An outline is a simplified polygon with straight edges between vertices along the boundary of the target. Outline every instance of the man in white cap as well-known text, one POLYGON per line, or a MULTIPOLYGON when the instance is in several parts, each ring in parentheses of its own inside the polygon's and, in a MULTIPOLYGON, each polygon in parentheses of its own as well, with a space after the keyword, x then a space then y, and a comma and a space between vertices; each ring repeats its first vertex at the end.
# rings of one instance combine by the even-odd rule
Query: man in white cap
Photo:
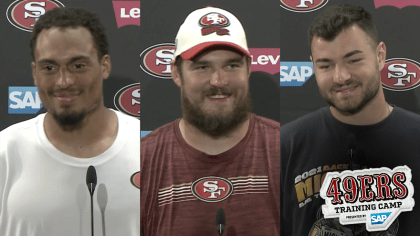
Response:
POLYGON ((244 30, 238 19, 230 13, 219 8, 207 7, 192 12, 181 26, 176 37, 175 59, 172 64, 172 80, 180 87, 183 118, 158 128, 141 140, 141 169, 140 173, 141 191, 141 230, 144 235, 216 235, 217 230, 221 235, 225 230, 225 235, 279 235, 280 213, 280 173, 280 124, 275 121, 252 114, 249 90, 250 58, 244 30))

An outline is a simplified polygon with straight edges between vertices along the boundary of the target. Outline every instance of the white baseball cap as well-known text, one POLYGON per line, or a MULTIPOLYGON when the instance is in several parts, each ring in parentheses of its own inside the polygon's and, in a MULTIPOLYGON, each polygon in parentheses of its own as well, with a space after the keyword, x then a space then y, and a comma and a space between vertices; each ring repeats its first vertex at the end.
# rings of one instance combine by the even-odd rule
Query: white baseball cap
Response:
POLYGON ((186 60, 190 60, 204 50, 210 47, 217 46, 225 46, 233 48, 250 58, 250 54, 248 49, 246 37, 244 30, 239 20, 234 15, 227 11, 219 8, 209 7, 196 10, 189 14, 182 25, 180 27, 175 40, 176 48, 174 55, 174 59, 179 56, 186 60))

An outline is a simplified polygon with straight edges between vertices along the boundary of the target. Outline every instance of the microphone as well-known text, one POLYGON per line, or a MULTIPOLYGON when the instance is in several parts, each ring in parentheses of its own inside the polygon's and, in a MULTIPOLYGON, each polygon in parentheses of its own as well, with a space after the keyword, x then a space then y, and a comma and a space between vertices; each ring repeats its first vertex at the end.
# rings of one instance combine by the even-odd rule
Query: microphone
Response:
POLYGON ((216 225, 219 235, 220 236, 222 235, 224 230, 225 226, 226 223, 224 210, 221 208, 219 208, 216 215, 216 225))
POLYGON ((354 134, 352 133, 351 132, 348 136, 348 154, 350 158, 350 170, 354 170, 353 164, 355 160, 356 152, 356 139, 354 134))
POLYGON ((97 178, 96 171, 94 166, 89 166, 87 172, 86 178, 86 182, 88 189, 90 193, 91 201, 91 230, 92 236, 94 235, 94 230, 93 211, 93 196, 97 182, 97 178))

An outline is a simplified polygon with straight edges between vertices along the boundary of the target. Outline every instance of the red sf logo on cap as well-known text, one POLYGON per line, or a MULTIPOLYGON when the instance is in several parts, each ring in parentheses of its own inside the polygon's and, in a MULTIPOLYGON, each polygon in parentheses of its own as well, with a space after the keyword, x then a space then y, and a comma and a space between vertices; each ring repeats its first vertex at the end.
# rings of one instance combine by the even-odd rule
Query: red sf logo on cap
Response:
POLYGON ((203 28, 202 29, 202 35, 207 35, 212 33, 215 32, 219 35, 229 35, 229 30, 225 29, 222 28, 230 25, 230 22, 227 17, 219 13, 212 12, 207 14, 200 18, 199 23, 203 28))
POLYGON ((231 182, 226 179, 218 177, 205 177, 200 179, 199 179, 194 182, 191 187, 192 193, 200 200, 207 202, 218 202, 223 200, 230 196, 233 190, 233 186, 231 182))
POLYGON ((10 4, 7 10, 7 18, 10 23, 17 28, 24 31, 31 32, 38 18, 46 13, 46 11, 59 7, 65 7, 62 3, 56 0, 33 1, 29 0, 18 0, 10 4))
POLYGON ((416 88, 420 85, 420 63, 411 59, 401 58, 393 58, 385 61, 385 65, 381 73, 381 80, 384 88, 393 91, 405 91, 410 90, 416 88))

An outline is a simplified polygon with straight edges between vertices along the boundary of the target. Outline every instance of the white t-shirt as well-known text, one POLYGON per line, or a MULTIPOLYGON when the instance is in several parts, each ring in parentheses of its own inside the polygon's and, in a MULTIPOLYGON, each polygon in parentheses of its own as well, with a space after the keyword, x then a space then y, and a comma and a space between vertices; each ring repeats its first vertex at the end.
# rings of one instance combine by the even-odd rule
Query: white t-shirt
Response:
POLYGON ((91 210, 90 196, 86 183, 86 171, 91 164, 96 168, 97 176, 97 185, 93 196, 94 214, 94 229, 95 235, 119 236, 140 236, 140 197, 139 182, 140 160, 140 121, 115 110, 118 118, 118 133, 116 139, 110 148, 103 153, 95 157, 85 159, 72 157, 63 153, 54 147, 46 137, 43 126, 45 113, 34 118, 11 126, 0 132, 0 235, 5 236, 86 236, 91 235, 91 210), (101 233, 104 226, 106 234, 101 233), (105 207, 103 214, 101 210, 105 207))

